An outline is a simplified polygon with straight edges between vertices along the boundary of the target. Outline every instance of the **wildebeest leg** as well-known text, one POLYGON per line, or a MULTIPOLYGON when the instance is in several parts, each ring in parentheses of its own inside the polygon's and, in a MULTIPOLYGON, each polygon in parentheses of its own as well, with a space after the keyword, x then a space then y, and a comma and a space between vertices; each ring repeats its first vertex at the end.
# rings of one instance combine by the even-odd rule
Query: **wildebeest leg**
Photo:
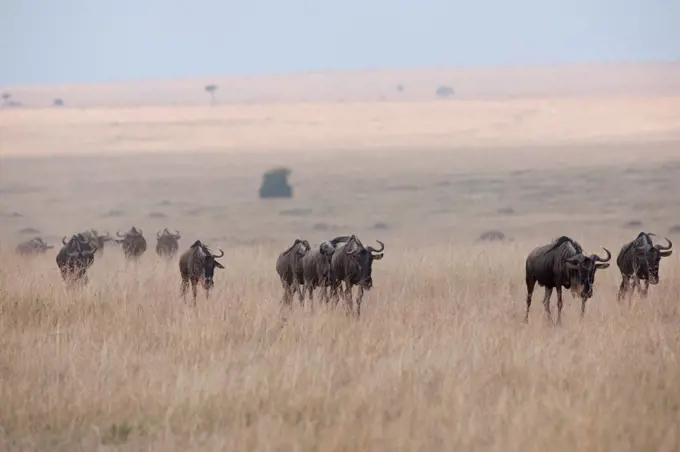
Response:
POLYGON ((557 320, 556 324, 559 325, 561 324, 561 314, 563 306, 562 291, 562 287, 558 287, 556 288, 557 296, 557 305, 558 311, 557 320))
POLYGON ((546 287, 545 289, 545 293, 543 303, 548 320, 552 321, 550 306, 550 298, 552 294, 553 289, 551 288, 546 287))
POLYGON ((587 299, 584 297, 582 297, 581 304, 581 311, 580 318, 583 319, 585 312, 585 308, 587 299))
POLYGON ((191 279, 192 290, 193 300, 193 305, 196 305, 197 299, 197 292, 198 280, 191 279))
POLYGON ((182 278, 181 287, 180 286, 181 292, 181 296, 183 301, 185 301, 186 292, 187 292, 189 284, 189 280, 184 278, 182 278))
POLYGON ((347 280, 345 283, 345 288, 344 295, 347 312, 349 314, 350 312, 353 313, 352 286, 347 280))
POLYGON ((526 323, 528 323, 528 317, 530 308, 532 301, 532 295, 535 287, 536 281, 532 279, 528 279, 526 280, 527 288, 526 307, 526 311, 524 321, 526 323))
MULTIPOLYGON (((644 287, 641 292, 641 296, 642 298, 646 298, 648 294, 649 286, 650 285, 649 280, 644 280, 644 287)), ((638 283, 639 285, 639 282, 638 283)))
POLYGON ((363 300, 364 291, 363 287, 359 286, 358 290, 356 304, 357 302, 357 317, 360 317, 362 298, 363 300))
POLYGON ((628 290, 630 283, 630 277, 626 275, 622 275, 622 282, 621 282, 617 296, 617 301, 621 301, 625 295, 628 290))

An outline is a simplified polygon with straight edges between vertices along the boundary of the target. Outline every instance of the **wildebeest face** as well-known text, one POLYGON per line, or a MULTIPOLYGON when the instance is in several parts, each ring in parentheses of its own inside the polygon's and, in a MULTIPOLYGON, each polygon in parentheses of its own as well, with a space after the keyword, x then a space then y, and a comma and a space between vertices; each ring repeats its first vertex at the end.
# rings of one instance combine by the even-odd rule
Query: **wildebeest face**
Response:
POLYGON ((595 274, 598 269, 606 269, 611 265, 607 262, 612 256, 606 248, 605 250, 608 255, 605 260, 594 254, 590 256, 579 255, 575 256, 567 261, 567 266, 576 273, 575 283, 580 287, 580 295, 582 299, 590 299, 593 295, 593 286, 595 278, 595 274))
POLYGON ((664 246, 659 244, 652 246, 640 245, 635 249, 637 270, 638 276, 642 279, 648 279, 649 283, 655 285, 659 283, 659 273, 660 259, 663 257, 669 257, 672 253, 672 242, 666 238, 668 245, 664 246))
POLYGON ((374 260, 381 260, 383 256, 384 245, 381 241, 375 240, 382 246, 378 251, 370 246, 365 248, 354 236, 347 244, 345 247, 345 252, 353 256, 357 261, 359 268, 359 286, 366 290, 370 290, 373 286, 372 275, 372 265, 374 260))
POLYGON ((214 279, 213 281, 215 267, 216 268, 224 269, 224 266, 216 260, 213 255, 206 256, 204 264, 203 285, 205 289, 211 289, 214 285, 214 279))

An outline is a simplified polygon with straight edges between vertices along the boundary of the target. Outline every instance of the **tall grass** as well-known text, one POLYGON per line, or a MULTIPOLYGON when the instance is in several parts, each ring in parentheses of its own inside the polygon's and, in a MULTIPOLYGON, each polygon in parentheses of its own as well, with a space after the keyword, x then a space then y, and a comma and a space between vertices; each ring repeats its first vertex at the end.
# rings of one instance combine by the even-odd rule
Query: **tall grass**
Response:
POLYGON ((225 250, 226 270, 216 270, 216 287, 208 301, 201 291, 195 308, 179 299, 179 272, 175 261, 165 264, 149 250, 138 265, 125 265, 118 249, 109 251, 90 268, 90 284, 80 291, 67 292, 51 255, 22 261, 4 251, 0 273, 0 448, 7 450, 92 450, 113 445, 123 450, 312 450, 335 451, 384 450, 607 451, 676 450, 680 444, 680 322, 678 266, 674 256, 662 262, 660 285, 651 287, 649 299, 617 304, 617 266, 598 272, 594 298, 589 301, 584 320, 579 320, 579 303, 566 292, 563 325, 555 328, 547 322, 540 302, 533 305, 528 326, 523 324, 525 288, 522 264, 529 245, 516 243, 473 247, 387 248, 384 259, 374 263, 374 289, 365 297, 360 320, 347 317, 342 309, 302 308, 296 303, 283 322, 279 304, 281 288, 273 266, 279 250, 264 248, 225 250))

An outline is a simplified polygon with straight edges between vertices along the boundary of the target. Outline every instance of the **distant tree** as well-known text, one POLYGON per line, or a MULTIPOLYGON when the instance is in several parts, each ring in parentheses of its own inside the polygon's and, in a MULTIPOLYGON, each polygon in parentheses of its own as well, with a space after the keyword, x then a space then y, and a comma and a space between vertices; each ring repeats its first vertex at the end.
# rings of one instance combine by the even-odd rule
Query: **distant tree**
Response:
POLYGON ((64 100, 61 98, 55 98, 53 101, 52 105, 56 107, 61 107, 65 105, 64 100))
POLYGON ((397 92, 401 92, 400 93, 404 91, 404 86, 402 84, 398 84, 396 87, 397 92))
POLYGON ((454 91, 452 87, 445 85, 443 85, 438 88, 437 87, 436 94, 437 96, 442 98, 446 98, 450 97, 454 95, 454 91))
POLYGON ((293 195, 292 188, 289 184, 287 179, 291 172, 291 170, 287 168, 274 168, 264 173, 261 185, 259 191, 259 198, 291 198, 293 195))
POLYGON ((204 89, 211 97, 211 105, 213 105, 216 103, 216 99, 215 94, 218 88, 218 86, 214 84, 210 84, 205 86, 204 89))

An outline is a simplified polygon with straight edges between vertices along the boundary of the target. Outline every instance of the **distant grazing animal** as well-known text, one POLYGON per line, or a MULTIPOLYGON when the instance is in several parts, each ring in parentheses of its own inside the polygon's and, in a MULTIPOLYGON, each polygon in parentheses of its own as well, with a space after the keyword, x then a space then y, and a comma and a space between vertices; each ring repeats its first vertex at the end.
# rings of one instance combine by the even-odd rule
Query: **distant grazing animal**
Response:
POLYGON ((566 236, 561 236, 549 244, 537 247, 528 255, 525 266, 527 291, 525 322, 528 322, 528 316, 535 284, 545 287, 545 294, 543 302, 548 319, 552 321, 549 302, 553 289, 557 289, 557 302, 558 312, 557 323, 561 323, 561 313, 563 305, 562 294, 562 288, 570 289, 574 297, 578 294, 581 298, 581 318, 584 314, 586 301, 593 296, 593 287, 596 270, 610 267, 608 262, 611 258, 611 253, 603 247, 607 255, 604 259, 594 254, 589 256, 585 255, 582 248, 577 242, 566 236))
POLYGON ((116 242, 122 245, 125 257, 132 260, 137 259, 146 251, 147 247, 146 239, 143 237, 143 233, 141 229, 138 230, 134 225, 130 230, 124 234, 117 232, 117 237, 123 237, 123 240, 116 240, 116 242))
POLYGON ((111 235, 107 231, 105 235, 100 235, 95 229, 91 229, 81 233, 97 248, 96 255, 98 256, 102 256, 103 252, 106 242, 111 242, 115 240, 109 236, 111 235))
POLYGON ((276 263, 276 270, 280 277, 284 292, 281 302, 286 305, 291 305, 293 294, 298 291, 300 304, 304 306, 304 292, 301 287, 304 280, 303 278, 302 259, 310 249, 308 241, 300 239, 296 239, 292 245, 278 256, 276 263))
POLYGON ((34 255, 43 254, 47 251, 45 250, 54 248, 54 246, 48 245, 45 243, 43 239, 39 237, 35 237, 35 238, 19 243, 15 249, 16 253, 22 255, 27 256, 34 255))
POLYGON ((224 269, 224 266, 216 260, 224 256, 224 252, 220 249, 221 254, 219 256, 212 253, 200 240, 196 240, 180 257, 179 262, 180 275, 182 280, 181 285, 181 295, 184 300, 189 283, 192 285, 193 301, 195 305, 197 294, 197 285, 200 280, 206 292, 207 299, 214 284, 214 268, 224 269))
POLYGON ((344 280, 345 286, 345 292, 344 297, 348 310, 353 312, 352 289, 354 285, 358 285, 358 292, 356 300, 357 308, 356 315, 360 316, 362 299, 365 291, 369 290, 373 287, 372 272, 372 265, 374 260, 381 260, 384 256, 383 252, 385 247, 381 241, 375 240, 382 248, 376 249, 370 246, 365 247, 356 236, 352 235, 346 243, 338 245, 331 259, 331 292, 337 301, 337 291, 344 280))
POLYGON ((320 245, 310 249, 302 258, 303 279, 304 285, 304 291, 308 293, 310 303, 313 302, 313 292, 317 287, 321 287, 321 300, 329 302, 329 289, 331 285, 331 259, 338 243, 349 241, 349 236, 341 236, 328 241, 324 241, 320 245))
POLYGON ((62 242, 63 245, 56 257, 56 262, 59 269, 64 280, 69 286, 78 283, 83 285, 88 283, 88 279, 86 273, 89 267, 94 263, 95 255, 97 248, 87 237, 80 233, 72 236, 67 242, 64 236, 62 242))
POLYGON ((643 298, 647 296, 650 284, 655 285, 659 283, 659 267, 661 258, 670 256, 672 253, 672 243, 667 237, 665 239, 669 245, 665 246, 659 244, 653 245, 651 237, 656 235, 652 233, 640 232, 634 240, 628 243, 623 245, 617 257, 617 265, 621 273, 622 279, 617 298, 620 302, 629 289, 631 296, 636 287, 643 298), (640 280, 644 280, 645 284, 644 290, 641 288, 640 280))
POLYGON ((162 232, 160 231, 157 232, 157 240, 156 251, 159 256, 169 259, 175 256, 177 252, 179 247, 178 242, 181 237, 179 232, 177 229, 175 234, 170 233, 166 227, 162 232))

